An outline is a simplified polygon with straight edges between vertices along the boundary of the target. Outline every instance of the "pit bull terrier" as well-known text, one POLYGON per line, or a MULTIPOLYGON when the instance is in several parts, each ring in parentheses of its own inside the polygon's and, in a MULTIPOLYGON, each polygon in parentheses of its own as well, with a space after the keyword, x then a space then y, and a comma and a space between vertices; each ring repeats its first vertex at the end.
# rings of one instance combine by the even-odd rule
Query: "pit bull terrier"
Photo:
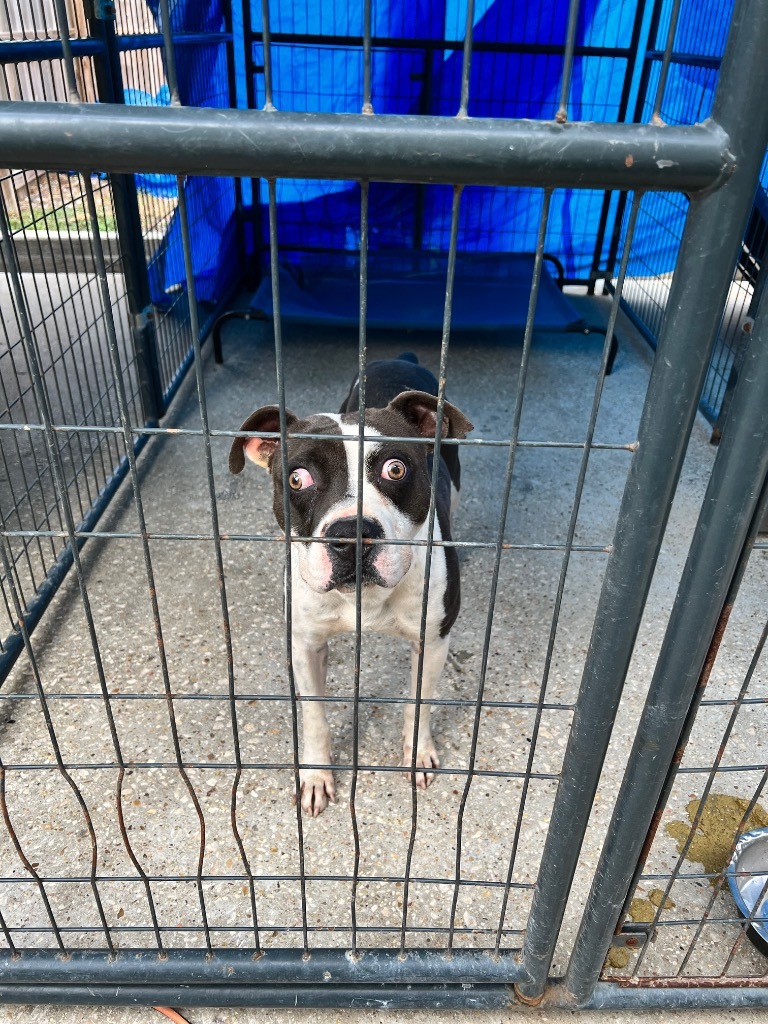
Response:
MULTIPOLYGON (((407 443, 410 437, 435 437, 438 381, 408 352, 393 360, 375 361, 367 366, 365 428, 364 457, 365 477, 362 483, 362 538, 361 629, 403 638, 411 643, 411 697, 416 695, 419 642, 427 547, 386 541, 426 541, 433 466, 432 445, 407 443)), ((297 694, 325 696, 328 640, 336 634, 355 631, 356 550, 359 431, 359 387, 355 378, 338 414, 320 413, 302 419, 286 409, 288 433, 333 435, 333 439, 291 439, 286 442, 291 536, 304 539, 292 543, 292 657, 297 694)), ((460 608, 460 580, 456 548, 439 546, 432 549, 421 694, 425 702, 432 698, 448 652, 449 635, 460 608)), ((229 457, 230 472, 241 473, 246 458, 271 472, 273 482, 273 510, 279 526, 284 530, 283 469, 279 438, 235 438, 229 457)), ((461 484, 458 446, 440 446, 434 540, 451 540, 451 512, 461 484)), ((330 732, 322 701, 303 703, 303 764, 331 765, 330 732)), ((301 807, 307 815, 317 816, 336 799, 333 772, 326 768, 301 768, 301 807)), ((430 785, 440 761, 430 731, 430 703, 420 709, 416 758, 416 784, 423 789, 430 785)), ((242 431, 279 432, 279 407, 272 405, 253 412, 241 426, 242 431)), ((441 437, 464 438, 473 426, 458 408, 445 402, 441 437)), ((408 704, 404 715, 403 758, 404 775, 410 780, 415 705, 408 704)))

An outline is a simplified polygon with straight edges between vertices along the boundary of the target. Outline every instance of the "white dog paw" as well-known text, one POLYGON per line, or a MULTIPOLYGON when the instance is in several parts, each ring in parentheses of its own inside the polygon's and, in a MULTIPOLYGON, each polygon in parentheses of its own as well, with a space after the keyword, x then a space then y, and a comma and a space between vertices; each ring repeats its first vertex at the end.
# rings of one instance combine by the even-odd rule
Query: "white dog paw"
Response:
MULTIPOLYGON (((440 762, 434 744, 430 743, 417 751, 415 766, 416 768, 415 775, 417 787, 424 790, 433 782, 435 777, 434 772, 429 769, 440 768, 440 762)), ((412 749, 404 746, 402 767, 408 769, 403 772, 403 777, 411 781, 412 749)))
POLYGON ((329 803, 337 803, 332 771, 312 769, 300 772, 301 786, 301 806, 304 813, 311 817, 317 817, 325 810, 329 803))

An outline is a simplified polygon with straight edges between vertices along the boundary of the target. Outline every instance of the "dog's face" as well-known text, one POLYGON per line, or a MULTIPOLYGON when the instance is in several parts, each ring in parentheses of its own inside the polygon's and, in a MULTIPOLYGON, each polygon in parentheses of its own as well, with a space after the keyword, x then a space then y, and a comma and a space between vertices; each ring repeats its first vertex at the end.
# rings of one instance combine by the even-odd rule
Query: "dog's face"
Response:
MULTIPOLYGON (((355 589, 359 454, 358 413, 314 415, 303 420, 286 410, 288 433, 333 436, 325 438, 295 438, 287 440, 287 488, 290 504, 290 534, 298 538, 324 538, 323 542, 306 541, 295 544, 301 577, 315 592, 355 589)), ((411 391, 400 394, 386 408, 366 410, 364 448, 362 490, 362 535, 365 540, 384 543, 364 543, 362 559, 362 585, 392 588, 398 584, 412 564, 413 549, 406 544, 386 544, 386 540, 413 541, 427 518, 430 500, 431 478, 427 458, 432 447, 409 439, 435 436, 437 398, 424 392, 411 391)), ((270 471, 274 485, 273 508, 278 524, 285 530, 283 464, 279 438, 235 438, 230 454, 230 470, 239 474, 246 458, 270 471)), ((243 431, 279 432, 279 414, 276 405, 257 410, 241 426, 243 431)), ((463 438, 473 426, 457 408, 445 402, 441 436, 463 438)))

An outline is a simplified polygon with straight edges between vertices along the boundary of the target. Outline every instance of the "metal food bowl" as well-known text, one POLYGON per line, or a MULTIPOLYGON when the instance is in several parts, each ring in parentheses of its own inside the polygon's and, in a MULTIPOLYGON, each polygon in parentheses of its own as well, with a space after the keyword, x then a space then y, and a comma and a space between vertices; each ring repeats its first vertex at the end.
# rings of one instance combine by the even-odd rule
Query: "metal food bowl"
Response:
POLYGON ((768 828, 762 828, 743 833, 739 839, 732 858, 727 867, 727 880, 739 913, 742 918, 759 917, 764 919, 755 921, 747 928, 747 935, 753 943, 763 954, 768 955, 768 879, 768 828), (760 907, 756 910, 755 905, 762 895, 760 907))

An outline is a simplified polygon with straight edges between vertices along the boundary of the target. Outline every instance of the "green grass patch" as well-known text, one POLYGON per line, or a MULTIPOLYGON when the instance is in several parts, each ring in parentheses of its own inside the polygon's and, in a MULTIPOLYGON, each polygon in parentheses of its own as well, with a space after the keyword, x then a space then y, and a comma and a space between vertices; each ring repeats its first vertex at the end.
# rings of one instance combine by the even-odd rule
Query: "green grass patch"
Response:
MULTIPOLYGON (((70 206, 54 210, 27 210, 20 216, 11 212, 9 219, 11 231, 30 230, 43 233, 50 232, 90 232, 91 228, 90 216, 84 206, 70 206)), ((114 232, 116 228, 115 218, 111 214, 97 213, 97 221, 100 232, 114 232)))

